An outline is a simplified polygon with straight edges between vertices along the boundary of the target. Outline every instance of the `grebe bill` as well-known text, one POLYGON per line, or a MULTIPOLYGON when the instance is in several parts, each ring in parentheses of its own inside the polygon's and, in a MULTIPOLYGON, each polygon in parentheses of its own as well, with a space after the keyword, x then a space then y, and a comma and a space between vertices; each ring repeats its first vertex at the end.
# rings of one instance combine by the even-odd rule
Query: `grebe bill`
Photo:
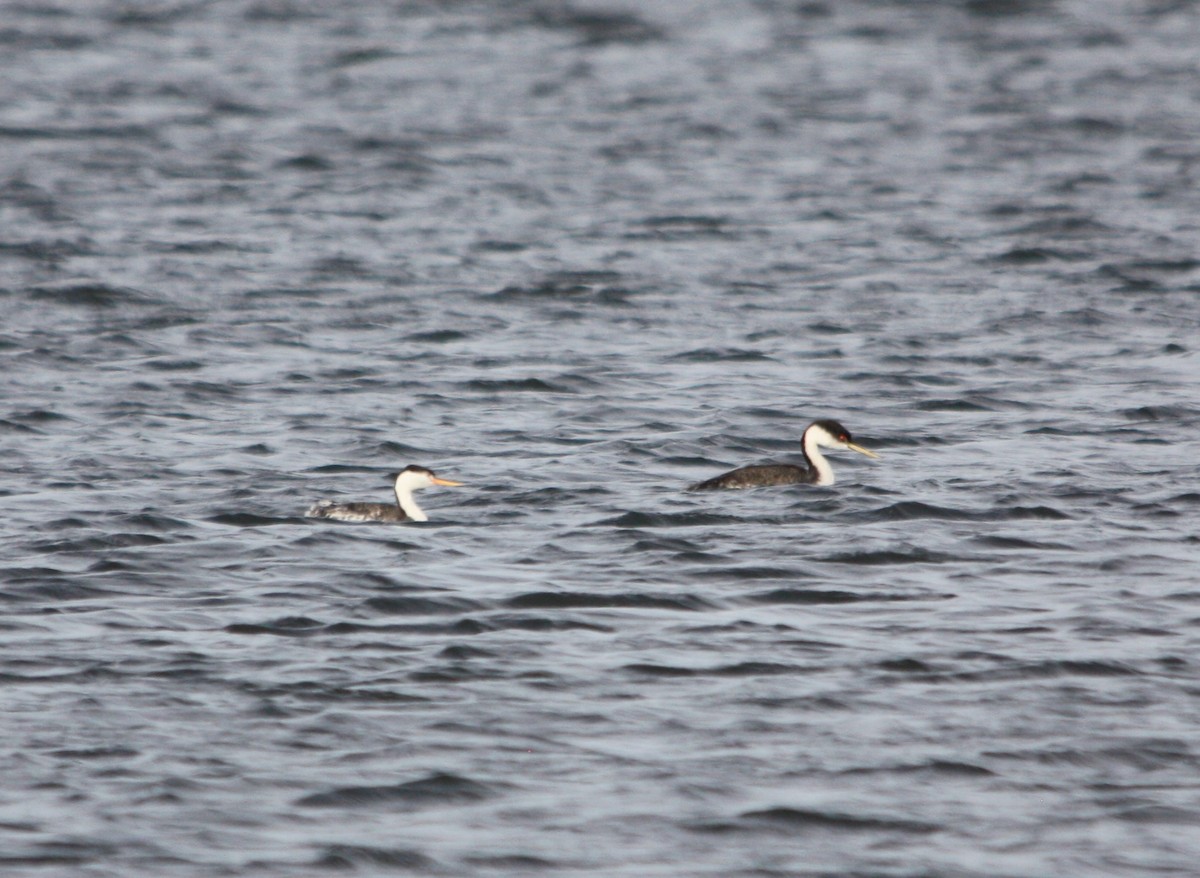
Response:
POLYGON ((879 455, 853 442, 849 431, 836 420, 818 420, 808 425, 802 436, 802 449, 807 465, 756 465, 739 468, 690 486, 689 491, 728 489, 799 484, 826 486, 834 484, 835 478, 832 467, 820 451, 820 447, 848 449, 876 459, 879 455))
POLYGON ((431 486, 460 486, 464 483, 438 477, 429 469, 416 465, 409 465, 402 471, 393 475, 396 504, 361 502, 340 503, 329 500, 318 501, 307 510, 306 516, 348 522, 402 522, 406 521, 425 522, 428 517, 414 499, 413 492, 431 486))

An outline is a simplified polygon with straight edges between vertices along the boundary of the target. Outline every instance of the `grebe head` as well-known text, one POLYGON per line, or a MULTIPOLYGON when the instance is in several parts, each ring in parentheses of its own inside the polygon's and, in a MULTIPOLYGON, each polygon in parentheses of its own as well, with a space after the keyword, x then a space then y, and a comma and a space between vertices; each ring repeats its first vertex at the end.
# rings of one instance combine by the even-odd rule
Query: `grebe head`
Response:
POLYGON ((462 486, 463 483, 438 477, 430 469, 417 465, 409 465, 403 470, 389 476, 397 492, 405 491, 409 492, 432 486, 462 486))
POLYGON ((843 425, 836 421, 827 419, 813 422, 805 431, 806 440, 811 434, 811 440, 817 445, 832 448, 838 448, 851 450, 872 458, 879 458, 879 455, 853 442, 850 433, 843 425))

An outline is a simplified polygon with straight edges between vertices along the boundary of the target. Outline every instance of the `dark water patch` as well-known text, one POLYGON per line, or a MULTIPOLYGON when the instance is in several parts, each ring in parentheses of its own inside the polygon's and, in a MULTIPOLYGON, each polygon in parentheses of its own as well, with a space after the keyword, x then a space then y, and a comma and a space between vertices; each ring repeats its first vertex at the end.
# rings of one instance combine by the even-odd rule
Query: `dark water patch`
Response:
POLYGON ((328 61, 327 66, 331 69, 339 69, 368 64, 381 60, 386 60, 397 57, 397 53, 391 49, 378 46, 372 46, 336 52, 328 61))
POLYGON ((540 616, 505 614, 494 614, 488 617, 489 624, 496 630, 506 629, 539 632, 549 632, 574 630, 607 633, 614 631, 614 627, 562 616, 540 616))
MULTIPOLYGON (((1192 773, 1196 770, 1198 762, 1190 745, 1182 740, 1147 737, 1143 739, 1132 739, 1125 743, 1097 748, 1081 746, 1072 748, 1050 747, 1016 751, 986 751, 981 754, 987 758, 1056 766, 1093 766, 1103 768, 1106 772, 1116 765, 1128 766, 1142 772, 1162 771, 1181 766, 1192 773)), ((1100 789, 1113 789, 1112 784, 1096 784, 1100 789)))
POLYGON ((857 592, 833 589, 780 588, 767 591, 752 593, 742 597, 742 601, 755 604, 814 605, 872 602, 903 601, 947 599, 955 596, 947 594, 910 594, 877 591, 865 592, 857 592))
POLYGON ((74 422, 75 418, 47 409, 39 408, 12 412, 7 416, 11 421, 30 426, 74 422))
POLYGON ((710 668, 706 673, 711 675, 723 677, 755 677, 789 675, 809 673, 814 669, 807 667, 783 663, 759 661, 747 661, 710 668))
POLYGON ((101 140, 128 140, 151 141, 158 139, 154 128, 137 124, 113 124, 115 125, 47 126, 0 126, 0 139, 9 139, 21 141, 40 140, 65 141, 79 141, 90 143, 101 140))
POLYGON ((86 572, 93 574, 120 573, 125 573, 135 569, 133 565, 111 558, 104 558, 94 562, 87 567, 86 572))
POLYGON ((1158 503, 1140 503, 1133 506, 1132 511, 1137 514, 1138 519, 1144 520, 1153 519, 1176 519, 1181 517, 1184 513, 1179 510, 1173 509, 1158 503))
POLYGON ((289 616, 262 623, 235 623, 225 626, 224 631, 234 634, 267 634, 288 637, 303 637, 327 631, 328 627, 326 623, 304 616, 289 616))
MULTIPOLYGON (((123 672, 102 664, 90 664, 81 669, 62 672, 49 671, 40 673, 36 670, 29 674, 10 672, 0 672, 0 683, 41 685, 46 684, 62 684, 66 683, 97 684, 124 680, 140 676, 140 671, 123 672)), ((39 662, 35 667, 58 667, 47 663, 39 662)))
POLYGON ((195 371, 204 368, 205 364, 196 360, 165 357, 156 357, 143 360, 141 364, 143 368, 147 368, 155 371, 168 372, 195 371))
POLYGON ((730 833, 769 830, 788 832, 855 832, 927 834, 939 831, 940 827, 935 824, 899 818, 864 816, 841 812, 782 806, 743 812, 733 821, 695 823, 688 828, 701 833, 730 833))
POLYGON ((635 675, 653 677, 689 677, 707 674, 707 670, 664 665, 652 663, 631 663, 621 667, 622 670, 635 675))
MULTIPOLYGON (((377 278, 376 272, 360 259, 343 255, 321 257, 314 260, 308 266, 308 275, 317 281, 353 278, 377 278)), ((352 328, 366 328, 356 321, 352 328)))
MULTIPOLYGON (((408 674, 407 680, 414 684, 425 685, 434 684, 435 686, 484 681, 496 681, 508 679, 512 676, 509 672, 502 670, 497 666, 487 663, 470 662, 466 663, 453 662, 442 665, 427 665, 408 674)), ((543 672, 546 676, 550 676, 548 672, 543 672)))
MULTIPOLYGON (((307 468, 304 472, 326 474, 340 474, 344 473, 365 474, 378 474, 382 479, 385 474, 383 466, 365 466, 361 464, 325 464, 307 468)), ((391 453, 409 454, 418 453, 423 453, 423 449, 390 440, 381 444, 381 448, 391 453)), ((386 480, 379 484, 389 484, 386 480)))
POLYGON ((716 348, 706 347, 692 350, 673 355, 667 359, 671 361, 705 363, 718 362, 738 362, 773 361, 774 358, 758 351, 736 348, 716 348))
POLYGON ((140 533, 115 533, 117 534, 100 535, 61 540, 36 542, 31 545, 35 550, 51 554, 88 553, 110 549, 163 545, 169 540, 152 534, 140 533))
POLYGON ((991 262, 1002 265, 1021 266, 1041 265, 1052 262, 1073 262, 1087 258, 1088 254, 1077 251, 1046 247, 1016 247, 989 258, 991 262))
MULTIPOLYGON (((854 382, 868 382, 878 384, 886 383, 896 387, 950 387, 962 385, 962 380, 958 378, 934 374, 880 374, 875 370, 860 372, 853 372, 845 375, 846 380, 854 382)), ((993 360, 985 365, 995 365, 993 360)))
POLYGON ((526 20, 535 26, 556 31, 568 31, 576 35, 581 47, 599 47, 615 43, 633 45, 663 40, 667 34, 658 26, 650 23, 632 12, 582 8, 571 4, 547 4, 536 7, 526 20))
POLYGON ((272 301, 283 300, 320 300, 328 291, 316 286, 291 287, 287 286, 271 286, 267 287, 246 289, 241 292, 241 298, 250 303, 257 304, 258 300, 272 301))
POLYGON ((773 824, 790 830, 819 829, 916 833, 924 834, 938 831, 940 827, 935 824, 898 818, 862 816, 840 812, 782 806, 744 812, 738 816, 743 820, 773 824))
POLYGON ((516 609, 548 609, 611 608, 678 610, 691 612, 712 609, 718 605, 693 594, 669 595, 665 594, 625 593, 549 592, 543 591, 523 594, 506 600, 503 605, 516 609))
POLYGON ((38 583, 68 577, 67 572, 56 568, 39 566, 23 567, 4 567, 4 580, 6 584, 15 584, 38 583))
MULTIPOLYGON (((390 635, 471 636, 492 632, 499 630, 498 626, 475 618, 469 617, 446 623, 442 622, 430 623, 374 624, 350 622, 339 622, 331 624, 321 633, 334 635, 383 634, 390 635)), ((365 643, 363 648, 374 649, 380 648, 380 643, 365 643)), ((269 631, 248 631, 238 633, 274 633, 269 631)), ((388 648, 395 648, 395 641, 388 641, 388 648)))
MULTIPOLYGON (((575 394, 583 393, 592 394, 605 388, 605 382, 583 372, 563 372, 547 380, 536 379, 539 385, 533 385, 526 382, 519 382, 522 386, 518 386, 518 382, 502 382, 491 388, 492 392, 502 389, 575 394), (511 385, 502 388, 501 383, 511 385)), ((564 445, 582 445, 591 444, 595 439, 586 437, 545 436, 543 441, 564 445)), ((580 423, 596 422, 585 417, 580 419, 580 423)), ((648 432, 654 425, 647 425, 648 432)))
POLYGON ((890 659, 878 662, 875 666, 881 670, 897 673, 922 675, 934 673, 933 667, 919 660, 910 658, 890 659))
MULTIPOLYGON (((232 383, 220 383, 196 380, 194 381, 172 382, 172 386, 183 393, 185 400, 190 403, 226 402, 238 399, 242 396, 244 389, 243 385, 232 383)), ((196 419, 201 416, 178 413, 185 419, 196 419)))
MULTIPOLYGON (((0 431, 13 433, 39 435, 45 432, 41 430, 18 422, 10 421, 6 419, 0 419, 0 431)), ((9 493, 3 492, 0 488, 0 493, 9 493)))
POLYGON ((343 787, 303 797, 295 803, 301 807, 325 807, 348 808, 387 806, 391 808, 419 809, 432 806, 471 803, 492 798, 498 793, 493 787, 458 775, 447 773, 435 773, 421 779, 393 785, 343 787))
POLYGON ((437 653, 439 659, 458 661, 477 660, 496 661, 502 659, 502 655, 495 651, 461 644, 455 644, 442 649, 437 653))
POLYGON ((1065 544, 1035 541, 1012 537, 996 535, 985 535, 972 538, 971 543, 984 548, 1017 551, 1037 550, 1042 551, 1071 551, 1075 548, 1065 544))
POLYGON ((1009 235, 1024 235, 1037 236, 1051 239, 1060 238, 1088 238, 1093 236, 1103 238, 1113 231, 1110 227, 1099 221, 1087 216, 1067 216, 1042 218, 1041 219, 1009 231, 1009 235))
POLYGON ((808 324, 806 328, 809 332, 818 335, 845 335, 852 334, 855 330, 849 326, 833 323, 826 321, 821 321, 808 324))
POLYGON ((916 547, 911 547, 901 550, 881 550, 838 553, 818 559, 830 563, 871 566, 880 566, 910 564, 942 564, 965 561, 966 556, 946 554, 916 547))
POLYGON ((949 760, 932 759, 915 763, 885 766, 858 767, 844 770, 840 773, 848 776, 882 774, 947 776, 952 777, 993 777, 996 773, 985 767, 971 763, 949 760))
POLYGON ((1200 492, 1188 492, 1173 496, 1163 501, 1164 504, 1200 505, 1200 492))
POLYGON ((748 519, 733 516, 700 512, 676 513, 649 513, 630 511, 615 517, 601 520, 594 524, 599 525, 634 529, 684 526, 689 527, 719 524, 744 524, 748 519))
POLYGON ((726 238, 732 237, 727 230, 730 221, 725 217, 697 215, 666 215, 649 217, 639 223, 644 231, 626 233, 623 237, 628 240, 651 239, 661 241, 683 241, 715 237, 726 238))
POLYGON ((996 410, 993 406, 974 401, 959 399, 935 399, 920 402, 916 404, 915 408, 920 411, 974 412, 991 412, 996 410))
POLYGON ((366 610, 382 615, 430 615, 460 613, 478 609, 481 605, 477 602, 461 598, 444 598, 438 599, 420 596, 381 596, 368 599, 361 604, 366 610))
POLYGON ((507 854, 487 855, 480 854, 463 857, 465 863, 491 871, 515 872, 519 874, 554 869, 566 870, 567 864, 561 861, 554 861, 535 856, 519 854, 507 854))
POLYGON ((1117 182, 1110 176, 1105 174, 1089 173, 1071 175, 1051 186, 1048 191, 1063 194, 1069 194, 1079 192, 1086 189, 1101 188, 1109 186, 1117 182))
POLYGON ((32 300, 71 306, 109 308, 124 305, 138 305, 150 303, 150 299, 142 293, 133 289, 100 283, 78 282, 66 282, 57 284, 48 284, 31 287, 29 293, 32 300))
POLYGON ((147 245, 147 249, 156 252, 190 255, 204 255, 226 253, 249 253, 260 252, 257 248, 245 245, 238 242, 218 239, 196 239, 198 240, 162 242, 147 245))
POLYGON ((435 344, 442 344, 465 340, 471 337, 470 333, 458 330, 434 330, 414 333, 404 336, 404 341, 435 344))
POLYGON ((1137 273, 1123 266, 1111 263, 1100 266, 1094 274, 1099 278, 1106 281, 1116 281, 1119 285, 1112 289, 1116 291, 1133 293, 1144 292, 1160 292, 1167 288, 1162 283, 1149 277, 1141 276, 1137 273))
POLYGON ((311 865, 322 870, 349 871, 360 872, 364 870, 371 872, 382 870, 389 872, 409 872, 442 874, 446 871, 437 861, 416 850, 400 848, 382 848, 340 844, 326 847, 314 860, 311 865))
POLYGON ((37 843, 24 850, 13 849, 0 854, 0 864, 24 871, 23 867, 33 867, 40 870, 54 867, 76 866, 83 870, 95 863, 113 859, 119 851, 127 856, 129 851, 123 850, 121 845, 101 841, 65 840, 53 840, 37 843))
POLYGON ((1096 308, 1088 308, 1068 309, 1061 312, 1054 321, 1063 325, 1093 328, 1105 326, 1121 320, 1116 314, 1096 308))
POLYGON ((507 286, 491 294, 489 298, 503 300, 518 300, 525 299, 542 300, 575 299, 581 297, 601 303, 624 303, 627 292, 613 285, 620 281, 620 276, 617 272, 605 271, 556 272, 546 276, 538 282, 527 286, 507 286))
POLYGON ((315 152, 307 152, 280 160, 275 163, 276 168, 287 170, 288 169, 309 172, 321 172, 332 171, 335 167, 333 161, 315 152))
POLYGON ((222 513, 203 519, 208 522, 232 527, 245 528, 274 526, 278 525, 297 524, 306 520, 302 513, 307 504, 301 503, 297 505, 297 511, 295 515, 286 517, 270 516, 244 512, 228 513, 222 513))
POLYGON ((185 520, 176 518, 160 513, 149 511, 120 515, 116 520, 124 527, 148 530, 160 533, 167 533, 192 528, 191 523, 185 520))
MULTIPOLYGON (((1116 119, 1089 115, 1079 115, 1068 118, 1054 121, 1052 127, 1060 129, 1069 134, 1076 134, 1084 137, 1101 138, 1114 138, 1126 133, 1127 128, 1124 123, 1116 119)), ((1052 188, 1052 191, 1073 192, 1085 186, 1092 187, 1115 182, 1109 175, 1088 172, 1074 176, 1052 188)))
POLYGON ((324 705, 335 704, 377 704, 394 705, 425 704, 431 700, 425 697, 378 686, 338 686, 315 680, 305 680, 286 684, 267 684, 256 682, 249 682, 239 686, 239 690, 248 695, 265 700, 290 699, 294 701, 324 705))
POLYGON ((748 602, 766 604, 839 604, 859 602, 864 598, 852 592, 838 590, 782 588, 748 595, 743 599, 748 602))
POLYGON ((1171 260, 1167 259, 1157 260, 1133 260, 1122 264, 1126 269, 1136 271, 1146 271, 1154 273, 1171 274, 1188 273, 1200 270, 1200 260, 1186 258, 1171 260))
POLYGON ((531 245, 525 242, 491 239, 486 239, 477 242, 472 245, 472 249, 480 252, 507 253, 514 253, 523 252, 529 249, 531 245))
POLYGON ((538 378, 531 377, 520 379, 474 379, 464 382, 460 386, 469 391, 489 393, 506 393, 519 392, 542 393, 576 393, 574 389, 564 384, 552 382, 538 378))
POLYGON ((1006 662, 1000 666, 976 671, 940 671, 931 669, 923 675, 914 669, 913 674, 928 682, 944 681, 951 682, 988 682, 1049 679, 1064 677, 1140 677, 1146 674, 1129 664, 1121 662, 1098 660, 1049 660, 1040 662, 1022 663, 1006 662))
POLYGON ((991 411, 995 412, 1008 411, 1028 411, 1037 407, 1033 404, 1020 399, 995 397, 981 394, 972 394, 969 398, 959 399, 941 399, 925 401, 917 404, 917 409, 929 411, 991 411))
POLYGON ((901 501, 882 508, 851 514, 852 518, 863 521, 900 521, 918 519, 957 520, 969 520, 979 517, 980 513, 929 504, 918 501, 901 501))
POLYGON ((1200 418, 1200 409, 1189 406, 1177 405, 1150 405, 1123 409, 1118 412, 1121 416, 1133 422, 1158 421, 1167 421, 1185 424, 1190 424, 1200 418))
POLYGON ((88 761, 95 760, 122 759, 132 759, 141 755, 141 751, 121 746, 111 746, 80 749, 63 749, 48 751, 46 755, 59 759, 88 761))
POLYGON ((772 580, 776 579, 793 580, 804 578, 811 578, 812 574, 802 572, 790 567, 754 565, 726 565, 710 568, 703 568, 692 571, 690 575, 700 579, 735 580, 772 580))
POLYGON ((655 534, 638 539, 633 545, 632 549, 636 552, 643 552, 666 551, 681 553, 701 552, 703 548, 688 540, 674 537, 662 536, 655 534))
POLYGON ((1024 507, 1001 507, 983 510, 970 510, 939 506, 916 501, 901 501, 878 509, 848 514, 851 519, 862 521, 901 521, 925 519, 959 521, 1057 520, 1070 520, 1072 516, 1048 506, 1024 507))
POLYGON ((1191 827, 1200 826, 1200 810, 1161 805, 1142 804, 1119 809, 1112 815, 1117 820, 1153 826, 1173 825, 1191 827))

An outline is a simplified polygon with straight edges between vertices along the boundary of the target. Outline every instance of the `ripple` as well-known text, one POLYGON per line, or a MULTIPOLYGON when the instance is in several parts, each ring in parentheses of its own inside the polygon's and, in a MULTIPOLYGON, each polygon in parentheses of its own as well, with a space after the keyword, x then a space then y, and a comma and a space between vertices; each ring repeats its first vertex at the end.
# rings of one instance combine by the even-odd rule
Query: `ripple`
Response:
POLYGON ((875 591, 869 592, 855 592, 843 590, 823 589, 781 588, 747 595, 742 599, 747 602, 763 604, 796 604, 801 605, 846 604, 866 602, 950 599, 955 595, 907 594, 875 591))
POLYGON ((530 592, 505 600, 505 605, 517 609, 627 608, 640 609, 660 609, 698 611, 712 608, 716 605, 708 600, 692 594, 662 595, 639 593, 616 593, 612 594, 569 592, 530 592))
POLYGON ((900 501, 877 509, 851 515, 855 520, 870 521, 903 521, 924 519, 974 521, 1039 520, 1070 520, 1071 516, 1055 508, 1046 506, 1003 506, 982 510, 972 510, 941 506, 917 501, 900 501))
POLYGON ((332 845, 323 849, 311 865, 319 869, 341 871, 367 869, 384 869, 388 871, 441 873, 445 870, 432 858, 416 850, 400 848, 383 848, 354 845, 332 845))
POLYGON ((863 816, 844 812, 784 806, 744 811, 732 822, 702 823, 691 825, 693 831, 708 833, 753 832, 767 830, 805 833, 815 831, 838 832, 873 832, 911 834, 927 834, 939 831, 940 827, 935 824, 901 818, 863 816))
POLYGON ((34 286, 29 290, 30 297, 36 301, 75 306, 106 308, 134 304, 147 304, 151 302, 150 297, 134 289, 98 283, 85 283, 66 282, 58 284, 34 286))
POLYGON ((388 785, 340 787, 326 792, 312 794, 299 799, 296 804, 301 807, 326 808, 350 808, 384 806, 412 810, 434 806, 482 801, 496 795, 495 788, 461 776, 448 773, 434 773, 423 778, 399 784, 388 785))

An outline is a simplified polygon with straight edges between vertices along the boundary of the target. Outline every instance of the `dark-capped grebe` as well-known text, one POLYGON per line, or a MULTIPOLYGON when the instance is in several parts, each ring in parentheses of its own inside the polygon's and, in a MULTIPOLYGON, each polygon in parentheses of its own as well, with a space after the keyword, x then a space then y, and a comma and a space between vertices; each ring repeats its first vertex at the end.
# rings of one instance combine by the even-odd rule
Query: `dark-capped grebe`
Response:
POLYGON ((852 442, 850 432, 836 420, 818 420, 808 426, 802 436, 802 449, 807 465, 756 465, 739 468, 690 486, 689 491, 742 488, 799 484, 826 486, 835 483, 835 476, 829 463, 818 448, 822 447, 852 450, 872 458, 879 458, 877 454, 852 442))

